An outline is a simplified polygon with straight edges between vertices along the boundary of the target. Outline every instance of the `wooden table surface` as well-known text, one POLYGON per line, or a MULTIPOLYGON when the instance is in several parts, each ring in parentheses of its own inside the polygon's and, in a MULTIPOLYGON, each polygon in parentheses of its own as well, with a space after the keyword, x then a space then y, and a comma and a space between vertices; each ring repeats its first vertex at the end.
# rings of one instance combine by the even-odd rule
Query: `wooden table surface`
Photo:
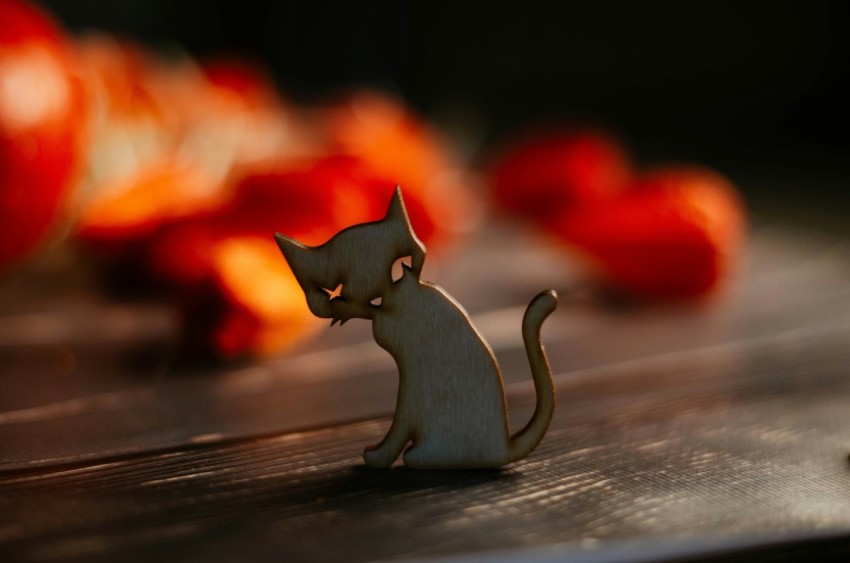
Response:
POLYGON ((553 286, 564 298, 542 335, 555 373, 559 403, 549 432, 533 455, 501 471, 427 472, 368 469, 362 464, 361 449, 384 436, 393 411, 397 380, 392 359, 372 341, 369 324, 356 321, 326 330, 315 342, 286 356, 253 363, 197 367, 174 363, 175 316, 165 304, 114 299, 94 290, 91 274, 61 261, 6 279, 0 287, 0 553, 2 561, 379 560, 445 558, 464 561, 660 561, 779 560, 813 554, 850 559, 850 246, 845 238, 770 224, 755 225, 735 282, 711 303, 693 307, 613 305, 592 297, 567 259, 524 231, 498 224, 482 229, 452 255, 428 264, 423 276, 442 285, 463 303, 494 348, 506 378, 513 429, 528 419, 535 399, 519 332, 524 305, 539 290, 553 286))

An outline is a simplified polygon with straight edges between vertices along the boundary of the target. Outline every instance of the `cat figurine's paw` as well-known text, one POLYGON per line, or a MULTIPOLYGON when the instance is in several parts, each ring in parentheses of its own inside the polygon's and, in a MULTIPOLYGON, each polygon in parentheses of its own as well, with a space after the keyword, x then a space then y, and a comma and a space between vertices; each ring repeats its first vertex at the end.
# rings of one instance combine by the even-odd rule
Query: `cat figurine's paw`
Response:
POLYGON ((397 456, 390 457, 390 454, 385 450, 376 446, 370 446, 365 449, 363 455, 364 460, 367 465, 374 468, 387 468, 391 466, 397 456))

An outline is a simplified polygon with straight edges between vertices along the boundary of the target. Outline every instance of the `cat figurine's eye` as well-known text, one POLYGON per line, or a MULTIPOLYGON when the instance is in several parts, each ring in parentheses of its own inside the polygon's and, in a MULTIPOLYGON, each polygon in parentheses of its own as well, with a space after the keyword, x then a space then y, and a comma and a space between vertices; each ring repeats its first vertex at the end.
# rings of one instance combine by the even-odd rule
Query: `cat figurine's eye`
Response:
POLYGON ((404 268, 406 267, 410 268, 412 263, 412 256, 405 256, 397 259, 393 264, 391 271, 391 280, 395 282, 399 281, 402 277, 404 272, 404 268))
POLYGON ((546 317, 556 308, 557 298, 552 290, 537 295, 528 307, 522 323, 522 333, 537 395, 537 408, 526 426, 514 434, 509 431, 507 409, 501 374, 494 355, 461 306, 436 285, 420 280, 426 250, 413 231, 400 192, 397 188, 384 219, 343 229, 322 246, 310 247, 278 233, 276 240, 305 294, 309 308, 319 318, 332 318, 331 326, 355 318, 370 319, 376 343, 392 355, 398 367, 400 380, 395 417, 384 440, 364 451, 364 462, 373 467, 390 467, 401 453, 408 467, 433 469, 498 467, 525 457, 540 442, 551 420, 555 402, 555 391, 550 369, 540 339, 540 329, 546 317))
POLYGON ((342 299, 342 294, 343 284, 339 283, 333 290, 326 288, 322 287, 321 289, 328 295, 328 300, 333 301, 337 299, 342 299))

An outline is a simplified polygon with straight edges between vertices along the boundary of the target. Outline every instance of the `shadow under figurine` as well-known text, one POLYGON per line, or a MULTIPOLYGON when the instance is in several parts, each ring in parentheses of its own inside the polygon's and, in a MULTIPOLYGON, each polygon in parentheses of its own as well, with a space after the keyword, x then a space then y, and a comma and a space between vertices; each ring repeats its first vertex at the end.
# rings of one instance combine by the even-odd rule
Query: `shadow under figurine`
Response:
POLYGON ((509 433, 506 401, 500 371, 494 355, 461 306, 438 286, 420 280, 426 250, 413 232, 403 202, 400 188, 396 188, 385 217, 380 221, 356 225, 341 231, 324 244, 313 248, 278 233, 274 236, 305 294, 310 309, 317 317, 333 319, 331 325, 354 318, 371 319, 375 341, 392 355, 399 369, 399 385, 396 410, 391 428, 380 444, 365 449, 364 460, 370 467, 389 468, 409 443, 413 444, 404 451, 403 460, 408 467, 427 469, 495 468, 520 459, 537 447, 548 427, 555 405, 554 383, 540 337, 541 324, 557 305, 555 291, 543 291, 530 302, 521 325, 537 396, 536 410, 528 424, 513 436, 509 433), (392 279, 392 266, 401 258, 409 258, 398 281, 392 279))

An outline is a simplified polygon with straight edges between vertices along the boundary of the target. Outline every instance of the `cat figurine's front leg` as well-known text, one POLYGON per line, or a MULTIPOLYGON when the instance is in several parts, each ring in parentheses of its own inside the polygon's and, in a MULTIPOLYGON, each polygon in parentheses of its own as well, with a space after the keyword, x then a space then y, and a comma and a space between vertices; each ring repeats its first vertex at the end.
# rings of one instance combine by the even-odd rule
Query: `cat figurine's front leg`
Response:
POLYGON ((363 456, 365 463, 371 467, 378 468, 386 468, 391 466, 399 456, 406 445, 410 440, 410 436, 406 428, 398 421, 400 420, 397 413, 395 418, 387 434, 379 444, 367 447, 364 451, 363 456))

